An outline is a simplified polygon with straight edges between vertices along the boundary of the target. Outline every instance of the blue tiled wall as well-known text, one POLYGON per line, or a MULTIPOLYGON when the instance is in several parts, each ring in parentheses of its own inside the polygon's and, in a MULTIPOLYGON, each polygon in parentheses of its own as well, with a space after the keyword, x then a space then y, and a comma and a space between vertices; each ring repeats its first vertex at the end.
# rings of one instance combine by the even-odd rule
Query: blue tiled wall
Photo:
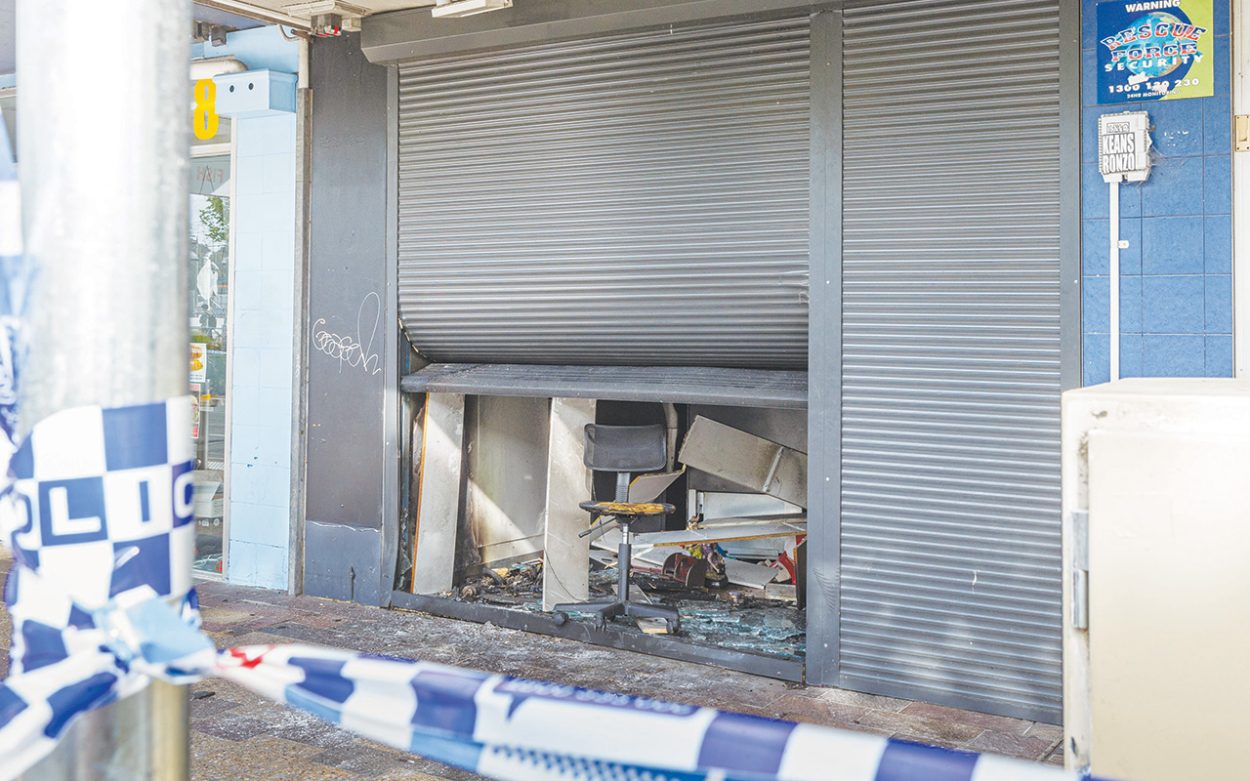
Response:
POLYGON ((1096 1, 1083 0, 1082 79, 1082 151, 1083 375, 1085 385, 1105 382, 1109 375, 1109 247, 1108 188, 1097 171, 1097 119, 1101 114, 1131 110, 1147 110, 1153 123, 1154 166, 1147 183, 1121 186, 1120 237, 1130 244, 1120 252, 1121 376, 1232 376, 1232 317, 1231 132, 1229 0, 1215 0, 1215 97, 1150 103, 1096 105, 1096 1))
POLYGON ((291 451, 292 447, 296 217, 295 120, 293 113, 236 120, 235 127, 234 273, 231 294, 232 335, 230 468, 228 489, 230 542, 227 561, 228 579, 236 583, 282 589, 287 587, 291 500, 291 451))

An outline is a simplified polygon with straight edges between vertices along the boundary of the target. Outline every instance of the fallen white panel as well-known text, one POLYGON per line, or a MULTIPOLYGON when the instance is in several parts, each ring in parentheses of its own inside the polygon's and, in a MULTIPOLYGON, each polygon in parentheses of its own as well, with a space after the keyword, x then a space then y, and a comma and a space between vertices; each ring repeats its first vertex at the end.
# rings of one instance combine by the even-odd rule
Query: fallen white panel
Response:
POLYGON ((464 420, 464 394, 427 394, 421 431, 422 443, 419 467, 419 484, 413 578, 413 592, 417 594, 437 594, 450 591, 453 585, 461 478, 464 420))
POLYGON ((693 529, 637 534, 636 539, 639 544, 658 546, 681 546, 735 541, 799 536, 807 533, 806 518, 799 516, 779 516, 775 518, 722 520, 693 529))
POLYGON ((584 464, 584 426, 594 422, 596 401, 589 399, 555 398, 551 402, 546 493, 543 586, 543 608, 550 612, 556 604, 585 601, 589 595, 589 540, 578 535, 589 526, 590 517, 578 504, 592 499, 592 474, 584 464))
POLYGON ((679 478, 686 472, 684 467, 678 471, 658 473, 640 474, 631 481, 628 494, 628 501, 636 503, 646 503, 654 501, 659 497, 679 478))
POLYGON ((695 468, 753 491, 776 497, 802 508, 807 507, 807 454, 698 415, 688 431, 679 454, 680 460, 685 466, 695 468))
POLYGON ((730 583, 745 586, 750 588, 762 590, 779 574, 779 570, 772 567, 740 561, 735 559, 725 558, 726 575, 730 583))

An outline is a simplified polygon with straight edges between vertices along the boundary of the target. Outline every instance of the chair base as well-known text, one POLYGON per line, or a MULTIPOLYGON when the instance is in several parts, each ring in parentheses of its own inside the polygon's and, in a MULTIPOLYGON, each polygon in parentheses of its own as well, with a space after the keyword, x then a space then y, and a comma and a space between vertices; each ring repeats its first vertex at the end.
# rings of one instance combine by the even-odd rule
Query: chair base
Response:
POLYGON ((568 612, 580 612, 593 614, 593 622, 596 628, 601 629, 606 627, 608 621, 621 616, 636 618, 659 618, 664 619, 670 634, 674 634, 680 629, 680 619, 678 610, 670 607, 638 603, 636 602, 615 600, 597 602, 557 604, 554 608, 553 617, 557 625, 562 625, 569 620, 568 612))

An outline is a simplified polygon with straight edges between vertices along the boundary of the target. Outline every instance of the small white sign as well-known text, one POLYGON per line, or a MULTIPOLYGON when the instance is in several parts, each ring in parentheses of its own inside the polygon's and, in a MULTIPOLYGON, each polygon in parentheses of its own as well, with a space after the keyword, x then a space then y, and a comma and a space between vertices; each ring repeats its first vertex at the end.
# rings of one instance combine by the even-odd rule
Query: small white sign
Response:
POLYGON ((1101 115, 1098 122, 1099 170, 1106 182, 1141 182, 1147 179, 1150 168, 1150 157, 1149 116, 1144 110, 1101 115))

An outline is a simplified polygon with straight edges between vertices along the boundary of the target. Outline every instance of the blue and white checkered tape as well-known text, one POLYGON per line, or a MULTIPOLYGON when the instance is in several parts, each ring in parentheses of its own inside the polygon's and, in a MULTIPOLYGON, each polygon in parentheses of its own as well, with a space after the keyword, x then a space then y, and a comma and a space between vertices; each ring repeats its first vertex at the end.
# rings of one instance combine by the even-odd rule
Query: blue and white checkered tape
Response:
POLYGON ((10 460, 10 483, 0 496, 0 530, 16 557, 5 595, 14 620, 13 673, 0 689, 0 779, 14 777, 47 753, 74 716, 141 689, 153 675, 180 683, 213 674, 383 743, 503 781, 696 781, 1041 781, 1080 776, 1048 766, 948 750, 826 728, 399 659, 300 645, 215 650, 200 630, 190 572, 194 544, 191 503, 190 398, 163 403, 115 409, 84 408, 62 412, 41 422, 10 460))

